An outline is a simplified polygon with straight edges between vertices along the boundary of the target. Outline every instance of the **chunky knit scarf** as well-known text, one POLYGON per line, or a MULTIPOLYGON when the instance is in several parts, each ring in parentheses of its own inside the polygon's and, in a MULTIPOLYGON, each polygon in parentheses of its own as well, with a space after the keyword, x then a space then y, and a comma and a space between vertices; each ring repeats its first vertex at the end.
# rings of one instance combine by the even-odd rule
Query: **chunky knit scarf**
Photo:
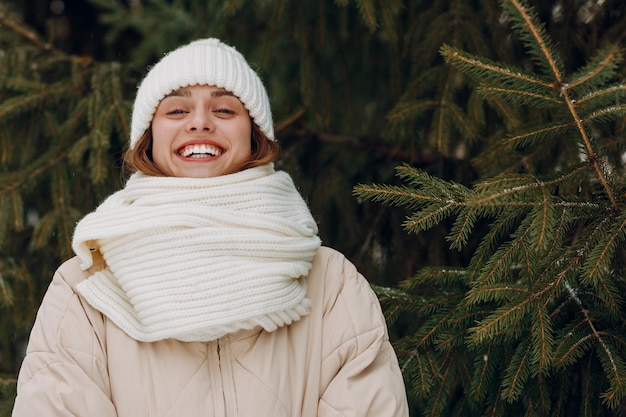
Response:
POLYGON ((270 331, 299 319, 309 313, 310 301, 306 297, 305 279, 320 243, 315 222, 288 174, 277 170, 271 164, 216 178, 199 179, 149 176, 138 173, 131 176, 124 188, 109 197, 94 211, 80 221, 75 229, 73 248, 82 261, 81 267, 87 269, 93 264, 92 251, 100 250, 107 266, 78 285, 78 290, 90 304, 108 317, 132 338, 141 341, 153 341, 172 338, 184 341, 211 341, 229 333, 258 326, 270 331))

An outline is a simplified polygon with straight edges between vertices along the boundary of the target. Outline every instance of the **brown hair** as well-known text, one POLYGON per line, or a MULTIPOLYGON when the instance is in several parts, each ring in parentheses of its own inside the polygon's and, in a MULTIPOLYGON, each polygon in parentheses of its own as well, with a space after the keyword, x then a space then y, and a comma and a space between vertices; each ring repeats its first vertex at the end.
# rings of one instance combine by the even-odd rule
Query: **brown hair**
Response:
MULTIPOLYGON (((148 128, 140 138, 132 149, 128 149, 124 155, 123 162, 124 170, 128 173, 141 172, 147 175, 154 176, 168 176, 157 167, 152 158, 152 139, 151 128, 148 128)), ((250 168, 259 166, 276 161, 280 155, 280 147, 277 142, 269 139, 251 119, 252 130, 251 145, 251 154, 249 159, 245 162, 235 171, 239 171, 250 168)))

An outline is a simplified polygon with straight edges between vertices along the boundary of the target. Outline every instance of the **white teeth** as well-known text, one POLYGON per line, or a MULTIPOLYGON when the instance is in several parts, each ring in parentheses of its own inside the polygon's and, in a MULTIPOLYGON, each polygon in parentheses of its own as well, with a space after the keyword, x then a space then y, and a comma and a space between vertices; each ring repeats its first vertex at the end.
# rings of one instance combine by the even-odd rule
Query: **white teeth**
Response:
POLYGON ((200 158, 208 156, 216 156, 221 154, 222 152, 218 147, 206 144, 195 144, 184 147, 180 152, 181 155, 185 157, 200 158))

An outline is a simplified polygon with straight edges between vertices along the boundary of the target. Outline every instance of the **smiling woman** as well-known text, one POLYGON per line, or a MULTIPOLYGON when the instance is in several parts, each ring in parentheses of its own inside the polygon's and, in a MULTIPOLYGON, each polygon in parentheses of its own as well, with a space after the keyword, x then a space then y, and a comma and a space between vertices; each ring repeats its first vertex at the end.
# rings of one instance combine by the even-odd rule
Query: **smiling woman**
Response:
POLYGON ((409 415, 403 381, 378 300, 365 279, 343 255, 321 245, 316 222, 288 173, 273 169, 279 148, 275 140, 267 91, 240 53, 216 39, 204 39, 174 50, 155 65, 141 82, 133 108, 130 144, 125 160, 132 173, 123 189, 113 194, 75 226, 72 247, 77 256, 60 266, 42 303, 21 369, 13 417, 40 415, 121 417, 152 416, 269 416, 278 417, 375 416, 404 417, 409 415))

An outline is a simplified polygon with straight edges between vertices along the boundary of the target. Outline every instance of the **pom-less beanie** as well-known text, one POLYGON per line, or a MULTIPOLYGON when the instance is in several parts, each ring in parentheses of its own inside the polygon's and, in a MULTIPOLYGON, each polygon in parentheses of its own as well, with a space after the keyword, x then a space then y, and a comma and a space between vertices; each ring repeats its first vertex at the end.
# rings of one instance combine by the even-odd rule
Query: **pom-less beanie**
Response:
POLYGON ((241 101, 260 130, 271 140, 275 140, 269 99, 265 87, 257 74, 249 65, 243 56, 234 48, 213 37, 194 41, 178 48, 165 55, 157 64, 152 67, 139 86, 133 107, 131 125, 130 148, 134 147, 138 140, 149 127, 154 113, 161 100, 170 93, 181 88, 194 85, 214 85, 233 93, 241 101))

